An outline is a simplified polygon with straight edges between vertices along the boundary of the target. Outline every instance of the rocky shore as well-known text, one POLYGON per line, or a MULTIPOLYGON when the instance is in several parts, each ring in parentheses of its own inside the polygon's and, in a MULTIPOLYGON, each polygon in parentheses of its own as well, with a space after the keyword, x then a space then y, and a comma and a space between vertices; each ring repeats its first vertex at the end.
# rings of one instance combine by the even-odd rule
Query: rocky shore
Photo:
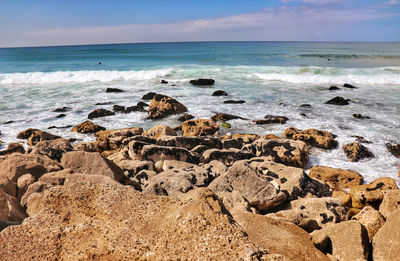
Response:
MULTIPOLYGON (((25 148, 21 143, 11 143, 0 154, 0 254, 2 260, 338 260, 398 260, 400 253, 400 191, 393 178, 381 177, 366 185, 360 173, 331 166, 314 166, 306 173, 310 150, 330 150, 338 147, 335 134, 323 130, 288 128, 279 136, 266 133, 263 137, 252 133, 218 135, 219 128, 229 128, 229 120, 241 118, 235 115, 218 113, 207 119, 197 119, 186 113, 188 108, 173 98, 162 94, 150 93, 145 98, 151 100, 147 110, 149 120, 160 119, 180 113, 182 124, 178 126, 159 125, 147 130, 137 127, 108 130, 88 120, 73 127, 71 131, 95 136, 95 142, 83 142, 67 139, 36 129, 28 129, 19 133, 17 138, 27 140, 25 148)), ((376 156, 358 141, 344 145, 342 149, 350 161, 354 162, 376 156)), ((288 120, 285 116, 266 115, 264 119, 254 120, 255 124, 282 124, 288 120)), ((97 110, 88 115, 89 119, 116 114, 106 110, 97 110)), ((399 144, 388 144, 387 148, 395 157, 399 157, 399 144)), ((200 79, 191 83, 197 85, 214 84, 210 79, 200 79)), ((227 95, 222 90, 214 95, 227 95)), ((347 100, 337 99, 344 106, 347 100)), ((116 108, 123 113, 126 108, 116 108)), ((142 108, 148 104, 134 106, 142 108)))

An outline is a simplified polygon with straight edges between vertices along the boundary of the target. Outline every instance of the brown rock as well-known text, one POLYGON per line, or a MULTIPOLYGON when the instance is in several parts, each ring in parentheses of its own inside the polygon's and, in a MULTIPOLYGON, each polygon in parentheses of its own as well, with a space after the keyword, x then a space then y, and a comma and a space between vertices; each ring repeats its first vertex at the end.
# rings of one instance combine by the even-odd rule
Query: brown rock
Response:
POLYGON ((365 206, 371 206, 378 209, 383 199, 384 195, 387 191, 394 190, 398 190, 395 179, 385 177, 383 178, 379 178, 368 184, 356 186, 353 186, 350 191, 350 195, 352 199, 352 206, 361 209, 365 206))
POLYGON ((215 122, 221 121, 224 122, 231 120, 237 119, 248 120, 239 116, 234 115, 225 113, 216 113, 209 119, 215 122))
POLYGON ((148 109, 148 119, 159 119, 164 118, 170 115, 176 114, 183 113, 187 111, 187 108, 182 104, 176 100, 172 98, 165 95, 160 94, 156 94, 152 99, 148 109))
POLYGON ((115 112, 100 108, 101 109, 97 109, 93 111, 88 114, 88 118, 91 119, 102 117, 115 115, 115 112))
POLYGON ((101 150, 101 151, 110 150, 116 150, 120 148, 124 140, 128 138, 133 136, 140 135, 143 133, 143 129, 139 127, 131 127, 133 128, 128 128, 109 130, 105 130, 97 132, 96 131, 95 137, 96 135, 97 148, 101 150))
POLYGON ((368 233, 369 240, 372 241, 373 237, 384 224, 385 223, 385 219, 380 212, 369 206, 366 206, 356 215, 351 218, 354 220, 356 220, 363 225, 364 225, 368 233))
POLYGON ((196 146, 203 145, 207 147, 208 148, 215 148, 219 149, 223 146, 221 142, 218 138, 214 137, 208 137, 198 136, 194 137, 188 136, 179 136, 173 137, 169 136, 165 136, 158 139, 156 144, 160 146, 164 146, 179 147, 184 148, 190 150, 194 149, 196 146))
POLYGON ((157 125, 142 133, 144 134, 141 135, 152 138, 157 140, 159 138, 165 136, 176 136, 178 135, 177 132, 168 126, 164 125, 157 125))
POLYGON ((150 161, 138 160, 125 159, 127 160, 113 161, 126 173, 129 178, 133 177, 141 171, 144 170, 148 170, 153 171, 154 169, 154 162, 150 161))
MULTIPOLYGON (((333 191, 332 193, 332 197, 335 198, 339 199, 346 207, 351 208, 352 204, 351 201, 351 197, 346 192, 342 191, 333 191)), ((351 215, 349 214, 349 216, 353 216, 351 215)))
POLYGON ((46 140, 52 140, 60 138, 60 137, 43 131, 36 129, 30 129, 32 128, 28 129, 19 133, 18 132, 17 138, 22 139, 27 139, 27 144, 31 146, 33 146, 37 144, 38 142, 46 140))
POLYGON ((182 128, 183 136, 206 136, 215 134, 219 129, 219 126, 214 121, 205 119, 199 119, 195 120, 191 120, 187 121, 182 124, 182 128))
POLYGON ((25 149, 24 148, 21 144, 17 143, 9 143, 6 150, 4 150, 0 151, 0 156, 7 155, 14 153, 19 153, 23 154, 25 153, 25 149))
MULTIPOLYGON (((17 221, 22 220, 27 216, 25 212, 20 206, 18 200, 14 197, 6 193, 0 188, 0 220, 7 221, 17 221)), ((2 256, 1 253, 0 256, 2 256)))
POLYGON ((277 123, 281 124, 285 124, 288 119, 287 117, 281 116, 271 115, 267 115, 261 120, 254 120, 252 121, 259 125, 270 124, 277 123))
MULTIPOLYGON (((37 180, 30 174, 25 174, 18 178, 17 182, 18 192, 17 198, 20 200, 27 190, 30 185, 32 184, 37 180)), ((44 175, 46 175, 45 173, 44 175)))
POLYGON ((373 251, 373 261, 385 261, 398 260, 400 255, 400 211, 398 208, 393 214, 388 217, 385 224, 381 228, 375 235, 373 239, 373 245, 372 243, 373 251))
POLYGON ((101 150, 96 142, 81 142, 73 146, 73 149, 78 151, 95 152, 101 152, 101 150))
POLYGON ((55 172, 47 173, 42 176, 37 180, 40 182, 55 186, 56 185, 63 185, 67 176, 74 174, 73 170, 69 169, 65 169, 60 171, 55 172))
POLYGON ((282 139, 280 137, 273 134, 266 134, 268 135, 265 135, 261 138, 263 139, 267 139, 278 140, 282 139))
POLYGON ((192 115, 187 113, 185 113, 177 119, 179 120, 177 121, 184 122, 188 120, 190 120, 195 118, 196 117, 192 115))
POLYGON ((28 200, 31 195, 36 193, 40 193, 52 187, 53 185, 42 182, 34 182, 29 186, 24 194, 21 198, 20 203, 22 207, 26 208, 28 200))
POLYGON ((393 190, 391 191, 386 191, 383 198, 382 202, 379 207, 379 212, 387 219, 393 213, 398 209, 400 209, 400 190, 393 190))
POLYGON ((386 143, 387 150, 394 156, 398 158, 400 158, 400 144, 393 144, 393 145, 389 143, 387 145, 386 143))
POLYGON ((231 138, 235 139, 239 139, 243 140, 244 143, 251 143, 260 138, 260 136, 256 134, 236 134, 231 138))
POLYGON ((59 138, 61 139, 51 140, 47 140, 41 141, 38 143, 36 145, 29 154, 38 154, 43 155, 55 160, 60 161, 61 161, 62 155, 67 152, 73 150, 72 146, 68 140, 63 138, 59 138))
POLYGON ((208 163, 214 160, 220 161, 226 165, 230 165, 240 160, 247 159, 254 157, 254 154, 249 152, 244 152, 237 149, 231 148, 233 149, 221 149, 223 150, 215 149, 210 149, 205 151, 202 155, 200 159, 201 164, 202 163, 208 163))
POLYGON ((363 184, 364 180, 362 175, 355 171, 329 167, 323 166, 313 166, 310 170, 310 177, 320 180, 324 182, 329 185, 332 189, 339 190, 345 188, 349 188, 353 186, 363 184))
POLYGON ((154 162, 156 162, 162 160, 174 160, 187 162, 192 163, 196 163, 198 160, 192 155, 190 151, 187 150, 182 148, 162 146, 152 145, 144 145, 141 150, 141 155, 140 159, 143 160, 150 160, 154 162))
POLYGON ((92 122, 88 120, 75 126, 72 128, 71 132, 76 132, 85 134, 90 133, 95 133, 102 130, 105 130, 105 128, 101 126, 97 125, 92 122))
POLYGON ((3 176, 0 176, 0 189, 9 195, 15 197, 17 196, 17 186, 15 182, 10 181, 7 177, 3 176))
POLYGON ((335 139, 336 135, 326 131, 314 129, 308 129, 303 131, 292 127, 287 129, 286 129, 283 135, 285 138, 289 138, 291 139, 304 141, 306 143, 311 146, 324 149, 333 149, 337 147, 338 143, 335 139))
POLYGON ((342 147, 349 161, 353 162, 357 162, 360 160, 369 158, 373 158, 375 157, 373 153, 371 152, 364 146, 363 145, 356 142, 352 142, 354 143, 347 144, 342 147))

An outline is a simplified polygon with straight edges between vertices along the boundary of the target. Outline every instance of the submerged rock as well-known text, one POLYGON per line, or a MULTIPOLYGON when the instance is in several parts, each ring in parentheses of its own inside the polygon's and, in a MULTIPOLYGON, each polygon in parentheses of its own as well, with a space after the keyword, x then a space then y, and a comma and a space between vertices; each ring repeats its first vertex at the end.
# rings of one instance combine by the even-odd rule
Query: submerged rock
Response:
POLYGON ((65 106, 61 108, 54 109, 53 112, 66 112, 72 110, 72 108, 65 106))
POLYGON ((227 104, 243 104, 246 102, 243 100, 226 100, 222 103, 227 104))
POLYGON ((331 90, 339 90, 340 88, 336 86, 332 86, 328 89, 331 90))
POLYGON ((368 116, 361 116, 363 115, 356 113, 358 114, 355 114, 351 115, 355 118, 362 119, 370 119, 370 117, 368 116))
POLYGON ((116 88, 107 88, 106 91, 106 93, 119 93, 124 92, 126 91, 116 88))
POLYGON ((346 83, 343 85, 343 87, 353 89, 355 89, 358 88, 350 84, 346 83))

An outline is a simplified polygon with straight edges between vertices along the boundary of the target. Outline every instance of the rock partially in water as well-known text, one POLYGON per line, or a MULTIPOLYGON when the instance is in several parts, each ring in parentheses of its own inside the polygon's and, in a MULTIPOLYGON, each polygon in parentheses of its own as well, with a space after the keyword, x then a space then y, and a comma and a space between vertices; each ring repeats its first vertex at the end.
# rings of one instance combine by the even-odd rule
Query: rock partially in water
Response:
POLYGON ((343 87, 353 89, 355 89, 358 88, 350 84, 346 83, 343 85, 343 87))
POLYGON ((126 92, 124 90, 117 88, 107 88, 106 91, 106 93, 117 93, 126 92))
POLYGON ((272 124, 276 123, 281 124, 285 124, 288 119, 287 117, 283 116, 270 115, 266 115, 263 120, 253 120, 257 125, 272 124))
POLYGON ((179 120, 177 121, 184 122, 186 121, 189 120, 196 118, 192 115, 187 113, 185 113, 177 119, 179 120))
POLYGON ((370 117, 368 116, 364 116, 360 114, 356 113, 358 114, 355 114, 351 115, 355 118, 362 119, 370 119, 370 117))
POLYGON ((93 111, 88 114, 88 118, 91 119, 102 117, 115 115, 115 112, 114 112, 104 109, 100 108, 102 109, 97 109, 93 111))
POLYGON ((218 91, 213 92, 212 96, 226 96, 229 94, 225 91, 221 90, 216 90, 218 91))
POLYGON ((27 139, 27 144, 31 146, 33 146, 37 144, 39 142, 45 140, 52 140, 57 139, 62 137, 55 135, 36 129, 29 128, 29 129, 23 131, 18 133, 17 136, 17 138, 22 139, 27 139))
POLYGON ((237 119, 248 120, 242 117, 230 114, 224 113, 215 113, 210 119, 216 122, 219 121, 225 122, 231 120, 237 119))
POLYGON ((306 143, 311 146, 324 149, 333 149, 337 147, 338 143, 335 139, 336 137, 337 136, 329 132, 321 130, 313 129, 302 130, 291 127, 291 128, 286 129, 283 135, 285 138, 289 138, 291 139, 304 141, 306 143))
POLYGON ((138 102, 136 106, 141 107, 146 107, 150 105, 141 101, 139 102, 138 102))
POLYGON ((336 105, 342 106, 347 105, 349 105, 349 100, 346 99, 342 97, 338 96, 326 102, 325 103, 325 104, 336 105))
POLYGON ((195 80, 190 80, 190 84, 200 86, 214 85, 215 81, 216 80, 210 79, 199 79, 195 80))
POLYGON ((386 146, 387 150, 394 156, 397 158, 400 158, 400 144, 393 144, 393 145, 389 143, 387 143, 386 146))
POLYGON ((92 122, 88 120, 84 122, 77 125, 72 128, 71 132, 76 132, 85 134, 90 133, 95 133, 99 131, 105 130, 105 128, 92 122))
POLYGON ((243 100, 226 100, 222 103, 227 104, 243 104, 246 102, 243 100))
POLYGON ((354 142, 352 143, 346 144, 342 147, 349 161, 353 162, 357 162, 364 159, 373 158, 375 157, 373 153, 368 150, 368 148, 367 148, 361 144, 356 142, 354 142))
POLYGON ((159 119, 164 118, 170 115, 183 113, 187 111, 187 109, 183 104, 172 98, 168 96, 160 94, 156 94, 153 98, 148 109, 148 115, 147 119, 159 119))
POLYGON ((157 93, 152 92, 148 92, 148 93, 142 96, 142 100, 152 100, 157 93))
POLYGON ((336 86, 332 86, 328 89, 331 90, 339 90, 340 88, 336 86))
POLYGON ((121 113, 125 112, 125 106, 118 105, 114 105, 113 107, 113 111, 116 112, 123 112, 121 113))
POLYGON ((72 109, 72 108, 65 106, 61 108, 54 109, 53 112, 65 112, 73 110, 72 109))

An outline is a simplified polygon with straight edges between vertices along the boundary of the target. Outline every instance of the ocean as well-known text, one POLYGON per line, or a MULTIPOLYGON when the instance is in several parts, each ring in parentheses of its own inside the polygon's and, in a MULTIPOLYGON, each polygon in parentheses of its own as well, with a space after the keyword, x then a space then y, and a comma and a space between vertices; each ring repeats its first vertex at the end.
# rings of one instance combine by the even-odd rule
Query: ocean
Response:
MULTIPOLYGON (((95 139, 90 135, 83 135, 70 132, 71 127, 54 129, 47 129, 51 126, 63 127, 73 126, 86 120, 88 113, 97 108, 111 109, 116 104, 126 106, 136 105, 144 94, 151 91, 171 96, 184 104, 196 118, 208 118, 217 112, 231 113, 250 120, 232 120, 232 129, 223 129, 219 133, 255 133, 260 135, 271 134, 282 135, 285 129, 292 126, 300 129, 315 128, 329 131, 337 135, 338 148, 330 151, 312 149, 309 166, 322 165, 355 170, 361 173, 367 182, 382 176, 395 178, 399 181, 398 175, 400 161, 386 150, 386 143, 400 143, 400 43, 345 43, 323 42, 192 42, 188 43, 153 43, 23 48, 0 48, 0 140, 4 141, 3 148, 10 142, 15 142, 17 133, 28 128, 37 128, 54 134, 86 141, 95 139), (347 160, 341 146, 355 140, 355 134, 373 143, 363 144, 374 153, 375 158, 354 163, 347 160), (262 119, 266 114, 281 115, 289 118, 286 124, 255 125, 251 120, 262 119), (212 88, 195 87, 189 84, 190 79, 211 78, 217 81, 212 88), (326 105, 326 101, 338 95, 350 100, 350 105, 344 106, 326 105), (71 107, 71 111, 65 112, 66 116, 59 119, 53 110, 64 106, 71 107), (210 96, 216 90, 225 90, 230 96, 220 97, 210 96), (245 100, 245 104, 223 104, 226 99, 245 100), (105 93, 108 87, 124 89, 124 93, 105 93), (358 119, 353 117, 354 112, 370 117, 370 119, 358 119), (342 88, 345 83, 355 85, 357 89, 342 88), (330 86, 338 86, 340 90, 332 91, 328 90, 330 86), (299 107, 303 104, 310 104, 311 108, 299 107), (160 80, 166 80, 169 84, 160 84, 160 80), (100 106, 95 103, 112 103, 100 106)), ((179 125, 176 115, 160 121, 146 120, 147 113, 133 112, 92 120, 108 129, 138 126, 146 129, 158 124, 179 125)))

